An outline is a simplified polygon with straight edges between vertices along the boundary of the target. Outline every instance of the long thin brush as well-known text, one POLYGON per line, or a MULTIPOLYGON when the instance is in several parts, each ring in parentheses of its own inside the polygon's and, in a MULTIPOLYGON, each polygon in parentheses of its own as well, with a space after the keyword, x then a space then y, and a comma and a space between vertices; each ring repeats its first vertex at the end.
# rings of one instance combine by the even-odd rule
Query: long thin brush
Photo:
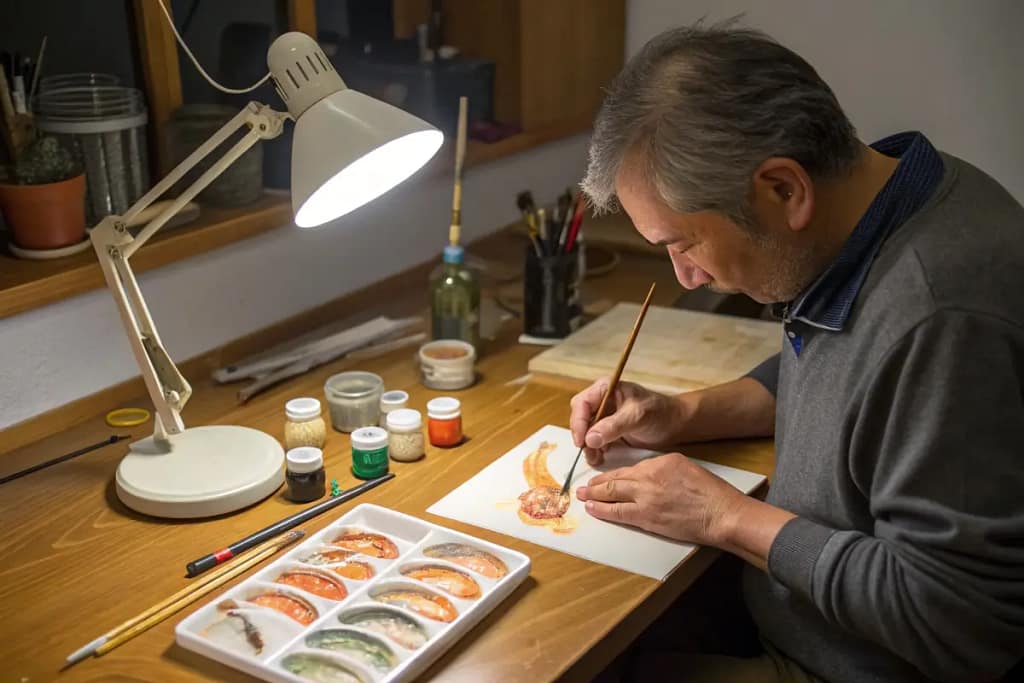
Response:
POLYGON ((125 622, 71 654, 66 661, 64 669, 92 655, 100 656, 141 633, 276 553, 282 548, 303 537, 305 532, 293 530, 272 539, 246 553, 235 562, 222 568, 196 583, 191 584, 178 592, 125 622))
MULTIPOLYGON (((652 283, 633 327, 614 373, 607 387, 597 411, 591 421, 591 425, 596 424, 603 417, 609 398, 614 392, 620 379, 622 372, 631 352, 637 336, 651 302, 656 283, 652 283)), ((560 493, 560 499, 568 496, 574 470, 585 447, 581 446, 578 452, 560 493)))
POLYGON ((462 178, 462 172, 466 148, 468 97, 462 96, 459 101, 459 109, 458 126, 456 143, 454 181, 451 222, 449 232, 450 245, 455 246, 459 243, 461 224, 462 178))

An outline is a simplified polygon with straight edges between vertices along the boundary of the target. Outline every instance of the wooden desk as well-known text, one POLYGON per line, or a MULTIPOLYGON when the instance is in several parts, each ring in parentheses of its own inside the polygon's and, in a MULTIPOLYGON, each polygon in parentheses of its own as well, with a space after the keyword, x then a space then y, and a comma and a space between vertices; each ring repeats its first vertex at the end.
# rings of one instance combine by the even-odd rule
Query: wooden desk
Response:
MULTIPOLYGON (((111 483, 115 469, 127 446, 122 442, 3 486, 0 519, 0 638, 4 681, 88 681, 126 679, 138 681, 249 680, 248 676, 176 646, 172 629, 193 607, 100 659, 90 659, 58 675, 65 655, 185 585, 183 563, 297 510, 278 494, 240 513, 206 521, 180 522, 143 518, 118 502, 111 483)), ((427 507, 544 424, 566 424, 571 388, 513 381, 525 374, 528 361, 540 349, 517 345, 518 321, 510 321, 479 363, 483 378, 477 386, 460 393, 468 442, 454 450, 430 449, 424 462, 392 465, 396 479, 303 528, 311 534, 358 503, 377 503, 511 547, 532 557, 533 569, 526 583, 430 669, 425 679, 469 682, 590 680, 710 565, 718 552, 701 549, 664 583, 595 564, 499 534, 424 513, 427 507)), ((226 423, 248 425, 281 437, 285 399, 302 395, 321 396, 324 378, 354 363, 341 360, 281 385, 241 407, 234 403, 235 386, 215 386, 203 377, 190 377, 197 391, 184 416, 188 424, 226 423)), ((587 282, 591 297, 640 300, 653 276, 659 283, 657 303, 667 305, 680 293, 667 261, 627 255, 614 274, 587 282)), ((114 431, 98 416, 28 447, 0 455, 0 476, 106 437, 114 431)), ((686 450, 694 456, 767 474, 772 464, 771 442, 750 441, 695 446, 686 450)), ((437 394, 420 386, 408 349, 358 364, 385 377, 386 387, 407 389, 416 408, 437 394)), ((349 472, 349 437, 331 432, 325 450, 327 471, 345 488, 356 483, 349 472)), ((391 297, 373 310, 393 314, 422 309, 422 286, 417 276, 401 296, 391 297)), ((496 260, 523 249, 505 234, 470 250, 496 260)), ((152 423, 119 433, 146 436, 152 423)), ((376 300, 371 292, 358 295, 364 302, 376 300)))

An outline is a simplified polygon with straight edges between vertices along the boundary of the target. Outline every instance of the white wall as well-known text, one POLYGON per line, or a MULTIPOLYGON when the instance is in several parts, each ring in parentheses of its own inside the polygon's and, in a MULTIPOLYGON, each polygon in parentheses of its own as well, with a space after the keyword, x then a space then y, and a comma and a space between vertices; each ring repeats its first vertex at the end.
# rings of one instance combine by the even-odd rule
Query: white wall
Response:
POLYGON ((744 24, 762 29, 809 61, 832 88, 864 140, 871 142, 890 133, 913 129, 923 131, 937 147, 979 166, 1000 181, 1019 200, 1024 202, 1024 35, 1024 3, 1019 0, 628 0, 626 54, 634 54, 649 38, 666 29, 706 17, 714 21, 745 13, 744 24))
MULTIPOLYGON (((447 239, 451 196, 450 180, 436 178, 402 187, 332 225, 310 230, 286 227, 141 275, 138 279, 164 343, 174 359, 184 360, 427 260, 437 258, 447 239)), ((105 288, 0 321, 0 429, 120 382, 138 374, 111 297, 105 288)), ((467 242, 516 219, 515 194, 521 189, 531 187, 538 201, 552 201, 559 190, 578 181, 584 168, 587 136, 578 136, 468 170, 464 181, 463 234, 467 242)))
MULTIPOLYGON (((1024 1, 999 0, 628 0, 626 54, 635 53, 648 38, 665 29, 706 16, 715 20, 747 11, 747 23, 765 30, 807 58, 830 84, 865 140, 872 140, 898 130, 921 129, 941 148, 981 166, 1024 201, 1024 79, 1018 69, 1024 69, 1024 1)), ((449 185, 443 178, 401 189, 334 225, 310 232, 287 227, 144 275, 139 280, 172 357, 186 359, 435 256, 443 242, 448 219, 449 185)), ((124 380, 137 373, 107 291, 97 291, 0 321, 0 429, 124 380)), ((514 194, 521 187, 533 186, 539 200, 551 200, 558 189, 577 180, 584 166, 586 139, 580 136, 468 171, 465 190, 465 234, 471 239, 515 219, 514 194)))

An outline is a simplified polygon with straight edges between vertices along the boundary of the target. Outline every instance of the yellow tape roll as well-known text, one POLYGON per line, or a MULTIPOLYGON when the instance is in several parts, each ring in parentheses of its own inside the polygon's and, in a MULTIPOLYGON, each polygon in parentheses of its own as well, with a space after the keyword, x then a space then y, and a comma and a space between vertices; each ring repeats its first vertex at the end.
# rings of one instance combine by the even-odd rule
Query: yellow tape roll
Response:
POLYGON ((109 426, 120 427, 130 427, 140 425, 144 423, 150 419, 150 411, 140 408, 126 408, 112 411, 106 415, 106 422, 109 426))

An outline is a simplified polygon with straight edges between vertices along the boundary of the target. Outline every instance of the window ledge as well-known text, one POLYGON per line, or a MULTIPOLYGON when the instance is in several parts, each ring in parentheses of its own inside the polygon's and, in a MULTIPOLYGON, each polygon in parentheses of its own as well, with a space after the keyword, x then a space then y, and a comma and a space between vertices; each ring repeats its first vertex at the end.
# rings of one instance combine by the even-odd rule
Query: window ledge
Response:
MULTIPOLYGON (((203 206, 198 220, 187 225, 160 231, 132 257, 132 268, 137 273, 141 273, 254 236, 289 223, 292 219, 289 196, 267 194, 254 204, 235 209, 222 209, 203 206)), ((101 270, 91 249, 69 257, 47 261, 18 260, 5 249, 0 252, 0 320, 105 286, 101 270)), ((525 132, 491 144, 471 140, 467 146, 466 168, 515 154, 549 142, 585 131, 591 125, 591 116, 585 116, 525 132)), ((421 176, 433 176, 452 173, 452 145, 446 144, 445 149, 421 176)))

